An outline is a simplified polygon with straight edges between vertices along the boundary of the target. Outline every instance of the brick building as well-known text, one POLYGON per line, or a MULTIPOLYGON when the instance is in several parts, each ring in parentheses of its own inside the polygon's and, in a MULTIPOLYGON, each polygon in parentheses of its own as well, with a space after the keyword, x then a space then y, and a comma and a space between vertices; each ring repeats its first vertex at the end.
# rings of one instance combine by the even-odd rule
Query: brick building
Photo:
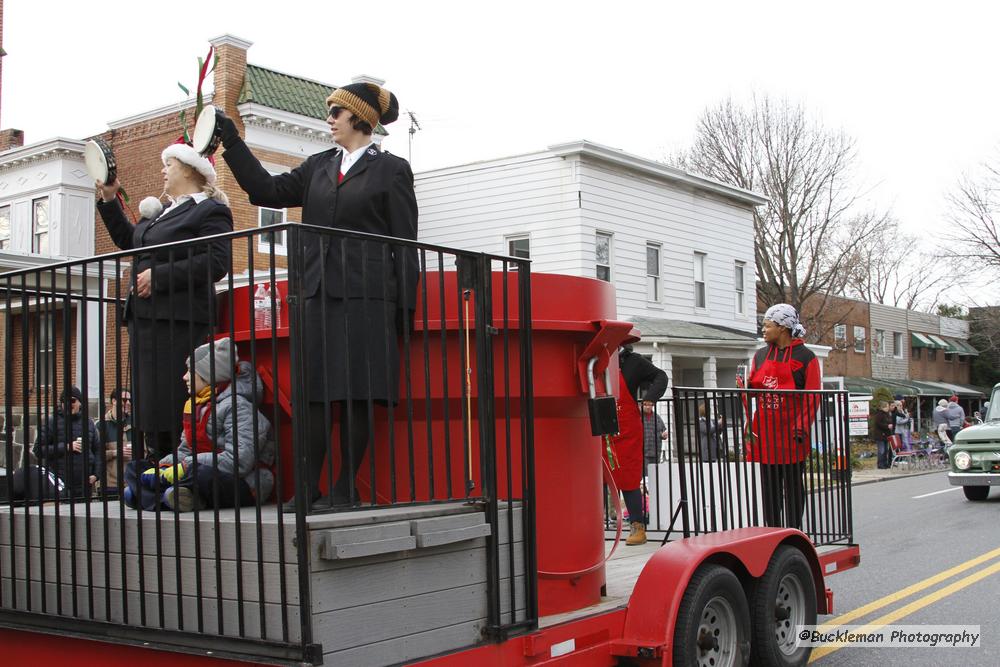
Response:
POLYGON ((803 305, 803 317, 810 331, 809 342, 831 347, 824 365, 824 384, 831 388, 844 388, 856 394, 869 394, 881 386, 908 399, 914 412, 919 411, 921 418, 927 418, 936 400, 956 394, 968 413, 977 410, 986 397, 982 389, 971 385, 971 362, 979 353, 969 341, 969 325, 967 321, 861 301, 844 297, 826 296, 803 305))
MULTIPOLYGON (((3 130, 0 139, 0 203, 0 272, 40 267, 117 250, 96 213, 94 187, 82 163, 85 140, 56 139, 25 146, 20 130, 3 130)), ((326 122, 326 98, 335 86, 249 64, 246 59, 251 43, 230 34, 210 40, 218 59, 206 101, 222 108, 236 123, 242 135, 267 169, 278 174, 300 164, 306 157, 334 146, 326 122)), ((6 397, 27 397, 32 402, 46 382, 34 368, 50 349, 65 350, 62 341, 69 337, 71 354, 59 353, 54 377, 60 385, 67 376, 79 385, 83 367, 90 368, 82 388, 93 405, 101 392, 96 371, 103 346, 88 343, 104 339, 104 393, 120 381, 122 351, 127 349, 127 334, 115 322, 117 307, 87 306, 88 317, 79 316, 80 307, 74 303, 68 318, 48 319, 32 307, 28 325, 28 351, 15 341, 16 367, 10 387, 1 386, 6 397), (76 346, 85 335, 88 345, 76 346), (67 361, 71 371, 65 376, 63 370, 67 361)), ((119 180, 130 195, 132 209, 146 196, 158 196, 163 188, 160 152, 183 134, 180 112, 186 110, 189 123, 193 123, 194 99, 110 122, 106 131, 98 135, 113 149, 118 165, 119 180)), ((288 221, 299 221, 300 210, 270 210, 251 205, 224 162, 219 151, 216 156, 217 184, 228 195, 236 229, 250 229, 288 221)), ((258 271, 268 266, 272 240, 280 273, 285 252, 283 234, 233 242, 233 274, 236 284, 243 282, 251 253, 258 271)), ((115 265, 107 263, 99 281, 95 276, 80 288, 88 294, 117 295, 115 265)), ((24 332, 18 312, 11 320, 15 331, 24 332)), ((374 137, 379 142, 387 133, 379 126, 374 137)), ((355 81, 381 81, 367 77, 355 77, 355 81)))

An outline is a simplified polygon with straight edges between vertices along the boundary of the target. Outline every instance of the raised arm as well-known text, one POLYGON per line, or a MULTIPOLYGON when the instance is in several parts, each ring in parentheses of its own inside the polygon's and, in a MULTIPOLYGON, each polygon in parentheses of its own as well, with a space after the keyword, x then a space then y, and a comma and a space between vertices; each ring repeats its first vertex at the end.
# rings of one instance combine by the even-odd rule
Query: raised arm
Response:
POLYGON ((306 185, 308 179, 305 167, 309 160, 287 173, 275 176, 269 173, 252 153, 240 136, 234 123, 230 118, 222 116, 222 138, 224 149, 223 157, 241 187, 247 194, 252 204, 276 209, 302 206, 306 185))

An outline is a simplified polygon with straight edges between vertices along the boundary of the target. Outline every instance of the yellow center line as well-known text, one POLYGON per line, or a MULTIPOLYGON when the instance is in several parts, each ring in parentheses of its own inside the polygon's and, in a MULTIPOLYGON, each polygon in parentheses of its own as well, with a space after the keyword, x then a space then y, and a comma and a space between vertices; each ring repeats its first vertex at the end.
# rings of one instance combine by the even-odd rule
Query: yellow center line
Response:
POLYGON ((828 631, 837 626, 847 624, 855 620, 944 581, 955 575, 1000 556, 1000 547, 984 554, 952 567, 933 576, 913 584, 907 587, 824 622, 818 629, 822 631, 828 631))
MULTIPOLYGON (((876 627, 891 624, 929 605, 961 590, 993 574, 1000 572, 1000 563, 996 563, 973 574, 969 575, 912 602, 898 609, 873 620, 858 629, 859 633, 869 632, 876 627)), ((821 647, 813 651, 810 663, 843 648, 850 644, 838 644, 821 647)))

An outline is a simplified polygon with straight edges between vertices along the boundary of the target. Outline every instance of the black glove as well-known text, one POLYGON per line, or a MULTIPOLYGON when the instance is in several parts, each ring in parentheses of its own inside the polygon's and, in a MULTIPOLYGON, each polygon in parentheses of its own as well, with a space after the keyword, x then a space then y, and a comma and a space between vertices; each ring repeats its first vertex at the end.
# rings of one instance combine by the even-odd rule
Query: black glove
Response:
POLYGON ((233 120, 226 115, 222 111, 217 109, 218 122, 220 123, 220 134, 224 148, 229 148, 240 139, 238 130, 233 120))

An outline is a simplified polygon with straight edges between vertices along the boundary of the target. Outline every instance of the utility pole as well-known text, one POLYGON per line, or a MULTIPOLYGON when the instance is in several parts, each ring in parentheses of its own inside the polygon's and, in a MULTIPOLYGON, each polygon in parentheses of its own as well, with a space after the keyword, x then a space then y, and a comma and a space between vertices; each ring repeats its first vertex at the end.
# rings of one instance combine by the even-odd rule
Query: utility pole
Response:
POLYGON ((421 129, 420 125, 415 115, 412 111, 407 111, 410 121, 410 126, 408 131, 409 135, 408 156, 408 160, 411 164, 412 168, 412 145, 414 134, 421 129))

